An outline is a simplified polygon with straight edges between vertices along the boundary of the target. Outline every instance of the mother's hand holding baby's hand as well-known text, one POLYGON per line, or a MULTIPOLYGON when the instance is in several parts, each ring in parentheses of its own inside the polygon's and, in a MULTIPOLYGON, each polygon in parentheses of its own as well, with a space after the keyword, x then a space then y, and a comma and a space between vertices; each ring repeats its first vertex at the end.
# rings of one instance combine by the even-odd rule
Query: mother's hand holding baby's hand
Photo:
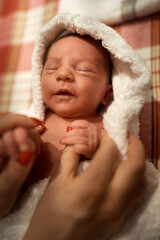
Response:
POLYGON ((66 147, 61 158, 59 167, 56 172, 52 177, 50 182, 44 194, 41 199, 33 217, 29 228, 24 239, 25 240, 39 240, 43 239, 48 240, 57 239, 62 240, 75 240, 102 239, 117 231, 124 221, 133 207, 140 197, 143 187, 143 183, 145 159, 144 149, 141 143, 136 137, 132 136, 129 137, 128 155, 126 160, 120 163, 116 169, 116 165, 119 158, 119 153, 115 145, 105 132, 101 138, 100 146, 90 163, 87 169, 78 176, 75 175, 79 159, 71 146, 66 147))
POLYGON ((25 116, 16 114, 10 115, 5 114, 0 116, 0 217, 4 216, 13 206, 16 200, 20 190, 33 165, 34 154, 37 150, 36 139, 32 140, 32 139, 28 134, 28 130, 33 129, 31 128, 37 127, 38 123, 25 116))
POLYGON ((74 150, 76 153, 84 156, 87 158, 92 158, 92 157, 96 151, 99 145, 100 139, 100 131, 96 125, 85 120, 75 120, 77 121, 73 121, 69 127, 71 131, 69 131, 61 138, 60 143, 64 145, 68 145, 73 146, 74 150))

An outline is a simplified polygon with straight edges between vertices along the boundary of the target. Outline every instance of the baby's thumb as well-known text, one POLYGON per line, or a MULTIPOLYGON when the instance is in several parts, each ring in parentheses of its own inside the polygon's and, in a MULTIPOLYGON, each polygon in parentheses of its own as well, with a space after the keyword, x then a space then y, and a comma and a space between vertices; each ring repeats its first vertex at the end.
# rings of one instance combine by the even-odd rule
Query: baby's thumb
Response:
POLYGON ((32 167, 34 162, 34 158, 33 153, 32 151, 28 149, 23 149, 25 150, 21 151, 17 159, 10 159, 3 170, 1 171, 0 178, 0 196, 4 196, 1 198, 0 205, 0 216, 2 216, 9 212, 9 211, 13 206, 18 196, 23 184, 25 181, 32 167))
POLYGON ((79 161, 79 155, 75 153, 75 152, 72 146, 66 146, 62 153, 60 160, 59 171, 61 179, 62 178, 74 177, 76 173, 77 168, 79 161))

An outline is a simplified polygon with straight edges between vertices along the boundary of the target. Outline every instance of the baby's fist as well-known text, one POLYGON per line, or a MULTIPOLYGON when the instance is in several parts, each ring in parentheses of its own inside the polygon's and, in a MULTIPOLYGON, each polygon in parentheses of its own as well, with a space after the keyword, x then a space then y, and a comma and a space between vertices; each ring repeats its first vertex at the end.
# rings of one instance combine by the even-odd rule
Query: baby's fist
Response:
POLYGON ((70 126, 67 128, 72 131, 70 131, 65 134, 60 140, 60 143, 64 145, 70 145, 74 146, 74 149, 76 153, 84 156, 87 158, 91 158, 93 156, 97 149, 99 145, 100 137, 100 131, 97 126, 85 120, 77 120, 73 122, 72 122, 70 126))

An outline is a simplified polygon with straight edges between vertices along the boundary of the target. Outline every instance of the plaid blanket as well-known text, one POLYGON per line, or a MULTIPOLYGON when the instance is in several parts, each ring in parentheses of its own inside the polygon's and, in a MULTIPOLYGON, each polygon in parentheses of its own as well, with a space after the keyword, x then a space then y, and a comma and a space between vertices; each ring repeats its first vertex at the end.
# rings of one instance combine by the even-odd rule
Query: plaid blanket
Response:
POLYGON ((116 29, 120 34, 128 43, 130 45, 145 59, 147 64, 150 68, 152 73, 152 79, 151 88, 149 93, 146 99, 146 102, 144 106, 140 115, 141 130, 140 135, 145 147, 148 160, 152 161, 156 167, 160 169, 160 14, 159 13, 146 17, 116 26, 116 29))
MULTIPOLYGON (((12 1, 8 0, 1 0, 0 3, 0 82, 0 113, 11 112, 17 112, 23 109, 27 109, 30 105, 32 97, 31 94, 31 57, 34 45, 35 36, 40 27, 46 23, 57 13, 60 0, 16 0, 12 1)), ((145 17, 118 25, 114 27, 126 40, 146 61, 152 72, 152 85, 149 93, 146 99, 146 103, 140 115, 141 129, 141 133, 140 135, 146 149, 147 159, 153 162, 156 167, 160 169, 160 15, 159 12, 145 17)))

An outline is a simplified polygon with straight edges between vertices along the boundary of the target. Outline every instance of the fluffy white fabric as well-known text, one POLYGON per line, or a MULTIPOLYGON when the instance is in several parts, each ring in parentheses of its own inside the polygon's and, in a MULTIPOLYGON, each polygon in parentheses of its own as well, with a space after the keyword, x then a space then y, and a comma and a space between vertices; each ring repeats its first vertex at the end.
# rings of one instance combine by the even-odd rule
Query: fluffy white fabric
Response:
POLYGON ((120 23, 126 20, 132 19, 150 14, 151 14, 160 10, 160 0, 111 0, 99 0, 101 1, 93 0, 60 0, 59 2, 58 9, 58 13, 67 12, 69 12, 73 14, 79 14, 83 16, 87 15, 104 22, 110 25, 120 23))
MULTIPOLYGON (((145 240, 159 240, 160 238, 160 193, 159 176, 159 172, 155 169, 151 163, 146 163, 146 174, 147 186, 145 191, 141 199, 138 204, 134 207, 132 214, 127 218, 126 222, 121 230, 118 234, 110 238, 110 240, 138 240, 136 239, 145 240)), ((38 201, 42 195, 44 191, 49 179, 45 179, 32 187, 24 197, 21 203, 15 211, 7 217, 1 219, 0 224, 0 240, 21 240, 27 228, 38 201)), ((105 235, 103 239, 102 236, 96 240, 107 239, 105 235)))
POLYGON ((104 115, 104 126, 106 130, 116 143, 124 159, 127 149, 127 134, 128 130, 136 135, 139 133, 139 126, 138 115, 144 103, 146 94, 150 85, 150 72, 144 61, 125 41, 120 35, 111 28, 102 23, 99 22, 88 17, 83 17, 66 13, 64 13, 56 16, 46 25, 42 28, 37 37, 33 54, 32 63, 33 101, 35 113, 35 116, 43 121, 45 117, 45 110, 41 90, 41 74, 43 67, 43 61, 44 53, 49 44, 64 30, 68 30, 74 33, 76 32, 81 35, 89 35, 97 40, 102 40, 102 46, 109 51, 113 66, 112 82, 113 88, 114 100, 104 115))
MULTIPOLYGON (((113 66, 113 74, 112 78, 114 95, 114 100, 104 114, 104 126, 106 130, 116 143, 124 159, 127 149, 127 132, 130 131, 138 135, 139 128, 138 115, 142 107, 145 100, 145 96, 150 86, 150 72, 145 63, 127 43, 111 28, 88 17, 82 17, 78 15, 64 14, 60 14, 52 19, 47 25, 42 28, 38 35, 36 42, 32 60, 33 80, 33 94, 34 106, 32 106, 31 114, 39 119, 44 120, 45 116, 45 110, 41 90, 41 74, 43 66, 43 59, 44 53, 47 47, 59 34, 65 30, 76 32, 81 35, 87 34, 96 39, 101 39, 104 47, 109 51, 113 66)), ((160 239, 160 196, 159 173, 151 164, 146 163, 146 173, 147 187, 142 198, 126 222, 124 227, 114 239, 133 240, 142 239, 160 239)), ((37 203, 43 192, 48 181, 47 179, 33 187, 25 197, 18 209, 9 216, 0 221, 0 229, 1 239, 6 240, 20 240, 24 234, 37 203)))
POLYGON ((49 179, 45 179, 36 184, 30 189, 28 191, 24 196, 21 201, 11 214, 0 220, 0 239, 3 240, 21 240, 28 226, 36 206, 45 189, 49 179))

